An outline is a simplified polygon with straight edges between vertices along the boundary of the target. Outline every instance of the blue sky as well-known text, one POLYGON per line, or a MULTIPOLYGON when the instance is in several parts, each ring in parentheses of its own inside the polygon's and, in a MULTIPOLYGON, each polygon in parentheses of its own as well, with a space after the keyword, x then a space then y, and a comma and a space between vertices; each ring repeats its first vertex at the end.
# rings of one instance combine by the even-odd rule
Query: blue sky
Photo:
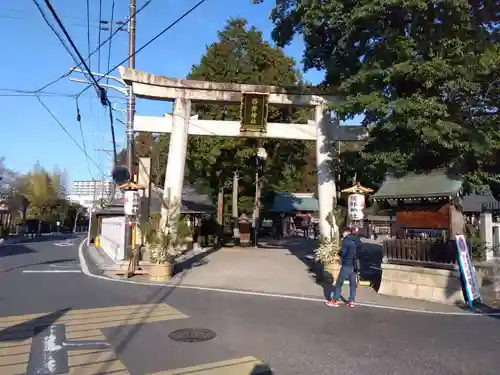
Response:
MULTIPOLYGON (((3 89, 36 90, 65 73, 74 65, 73 60, 43 20, 32 0, 18 0, 14 2, 1 1, 0 6, 0 31, 4 56, 0 73, 0 157, 4 156, 7 167, 22 172, 29 171, 36 162, 49 169, 57 168, 67 170, 71 180, 95 178, 101 178, 101 171, 91 163, 87 163, 85 156, 45 110, 34 96, 3 96, 10 93, 3 89)), ((230 17, 243 17, 262 31, 269 40, 272 26, 268 18, 273 2, 269 0, 261 5, 253 5, 251 0, 208 0, 201 7, 136 56, 136 67, 140 70, 173 77, 186 77, 192 65, 198 63, 207 46, 217 40, 217 31, 223 28, 230 17)), ((97 149, 111 149, 112 145, 107 114, 97 99, 94 90, 88 90, 79 100, 85 144, 89 155, 106 174, 111 167, 111 156, 97 149)), ((193 5, 198 0, 154 0, 137 16, 137 47, 141 46, 193 5)), ((88 54, 86 0, 52 0, 53 5, 82 54, 88 54)), ((83 144, 76 116, 76 99, 65 97, 42 97, 44 102, 80 145, 83 144)), ((119 32, 113 39, 110 61, 112 67, 127 57, 127 32, 119 32)), ((169 110, 168 103, 139 100, 137 104, 137 113, 147 115, 161 115, 169 110)), ((90 0, 91 34, 91 51, 98 46, 99 0, 90 0)), ((45 90, 51 92, 73 94, 85 87, 66 78, 45 90)), ((114 19, 125 20, 128 15, 128 0, 115 0, 114 19)), ((300 61, 303 44, 298 40, 286 49, 287 54, 300 61)), ((102 0, 102 19, 110 19, 113 0, 102 0)), ((124 126, 116 120, 118 148, 124 144, 124 126)), ((317 84, 322 78, 321 72, 314 71, 304 74, 307 80, 317 84)), ((105 73, 108 57, 108 45, 101 50, 101 72, 105 73)), ((124 100, 110 90, 117 108, 124 108, 124 100)), ((97 53, 91 62, 91 70, 98 71, 97 53)), ((109 31, 102 31, 102 40, 109 35, 109 31)), ((118 118, 124 120, 122 113, 114 112, 118 118)), ((137 0, 138 8, 147 0, 137 0)), ((72 77, 83 79, 81 75, 73 73, 72 77)))

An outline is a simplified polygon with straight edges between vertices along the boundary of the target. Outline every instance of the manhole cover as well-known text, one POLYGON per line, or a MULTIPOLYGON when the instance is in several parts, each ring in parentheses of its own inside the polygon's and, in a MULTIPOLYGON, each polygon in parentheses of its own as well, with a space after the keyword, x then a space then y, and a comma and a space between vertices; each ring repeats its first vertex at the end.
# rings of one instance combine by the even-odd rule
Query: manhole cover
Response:
POLYGON ((201 342, 210 340, 216 337, 216 333, 208 329, 198 328, 184 328, 172 332, 167 336, 172 340, 180 342, 201 342))

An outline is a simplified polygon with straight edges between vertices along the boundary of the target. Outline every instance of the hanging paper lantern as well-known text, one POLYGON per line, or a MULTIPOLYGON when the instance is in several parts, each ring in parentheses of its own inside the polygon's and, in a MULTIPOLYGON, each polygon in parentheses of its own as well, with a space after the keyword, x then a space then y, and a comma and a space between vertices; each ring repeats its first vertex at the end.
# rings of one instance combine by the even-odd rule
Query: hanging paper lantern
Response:
POLYGON ((364 219, 365 197, 363 194, 352 194, 348 196, 348 213, 349 219, 355 221, 359 221, 364 219))

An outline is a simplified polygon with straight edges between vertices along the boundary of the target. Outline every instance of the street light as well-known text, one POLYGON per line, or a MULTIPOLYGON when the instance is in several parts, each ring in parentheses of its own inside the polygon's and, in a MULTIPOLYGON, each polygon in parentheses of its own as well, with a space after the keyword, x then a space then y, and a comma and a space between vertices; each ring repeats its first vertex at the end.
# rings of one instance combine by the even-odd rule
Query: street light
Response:
POLYGON ((260 211, 261 183, 259 175, 259 171, 263 169, 263 165, 268 156, 267 151, 263 147, 259 147, 256 156, 256 166, 255 189, 255 196, 254 213, 252 217, 254 232, 254 244, 256 248, 258 245, 259 221, 260 211))

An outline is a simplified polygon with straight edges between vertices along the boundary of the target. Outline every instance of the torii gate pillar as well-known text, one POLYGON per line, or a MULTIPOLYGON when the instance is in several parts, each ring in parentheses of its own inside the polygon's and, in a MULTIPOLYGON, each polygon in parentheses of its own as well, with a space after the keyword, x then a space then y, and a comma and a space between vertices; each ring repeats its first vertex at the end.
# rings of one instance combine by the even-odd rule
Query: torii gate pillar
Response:
MULTIPOLYGON (((121 67, 119 69, 123 81, 132 86, 133 94, 140 98, 174 101, 174 114, 163 117, 135 116, 134 130, 161 133, 171 133, 169 152, 165 181, 165 197, 171 202, 180 202, 183 188, 185 163, 187 151, 188 134, 236 137, 251 137, 316 140, 316 149, 320 227, 321 236, 326 239, 331 238, 332 230, 338 232, 334 219, 334 229, 327 220, 334 210, 336 191, 335 181, 328 161, 331 142, 336 140, 359 141, 366 135, 366 129, 359 127, 340 127, 338 121, 331 122, 326 110, 326 104, 338 98, 326 97, 319 94, 299 92, 300 88, 286 88, 271 86, 220 83, 168 78, 121 67), (267 132, 253 134, 241 133, 239 121, 222 121, 200 120, 190 117, 191 102, 203 103, 212 102, 226 103, 231 102, 241 102, 244 92, 249 93, 266 93, 269 104, 315 107, 315 120, 307 124, 267 124, 267 132)), ((163 207, 161 219, 165 220, 168 208, 163 207)))
POLYGON ((318 104, 315 108, 316 142, 317 183, 320 221, 319 224, 321 237, 326 238, 331 238, 332 229, 337 234, 339 229, 333 219, 334 228, 333 229, 327 219, 333 213, 336 199, 336 186, 334 176, 329 160, 329 152, 331 148, 331 137, 328 137, 328 129, 329 121, 326 115, 324 104, 318 104))
MULTIPOLYGON (((190 114, 191 108, 191 100, 182 97, 175 99, 173 108, 172 129, 170 140, 168 157, 164 185, 164 199, 167 199, 173 208, 180 210, 182 202, 182 194, 185 170, 185 162, 186 162, 190 114)), ((169 206, 162 205, 161 214, 163 224, 168 215, 174 215, 178 213, 174 212, 168 213, 169 206)))

